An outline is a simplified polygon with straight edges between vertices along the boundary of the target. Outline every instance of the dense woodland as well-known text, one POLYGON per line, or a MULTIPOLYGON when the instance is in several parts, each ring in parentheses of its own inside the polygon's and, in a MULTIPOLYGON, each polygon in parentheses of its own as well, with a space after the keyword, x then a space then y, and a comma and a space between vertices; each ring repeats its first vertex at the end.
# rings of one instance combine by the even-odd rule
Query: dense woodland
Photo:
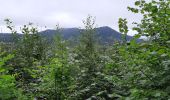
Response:
MULTIPOLYGON (((132 23, 136 26, 132 29, 138 32, 131 41, 127 41, 126 38, 128 31, 127 20, 121 17, 118 22, 120 31, 123 34, 122 41, 116 41, 111 45, 102 45, 98 43, 98 40, 95 36, 95 20, 90 15, 83 21, 85 28, 81 33, 81 37, 79 38, 79 42, 75 45, 71 45, 69 41, 63 40, 60 35, 56 35, 50 43, 43 37, 39 36, 37 28, 33 27, 32 24, 24 25, 22 29, 23 37, 19 39, 12 22, 8 19, 5 20, 7 27, 10 29, 13 36, 13 42, 0 44, 0 100, 170 100, 170 0, 150 0, 150 2, 145 2, 145 0, 139 0, 135 2, 135 8, 128 7, 128 10, 134 13, 139 13, 143 15, 143 18, 140 23, 132 23), (148 41, 137 42, 135 41, 144 35, 148 41)), ((56 33, 60 33, 60 28, 57 27, 56 33)))

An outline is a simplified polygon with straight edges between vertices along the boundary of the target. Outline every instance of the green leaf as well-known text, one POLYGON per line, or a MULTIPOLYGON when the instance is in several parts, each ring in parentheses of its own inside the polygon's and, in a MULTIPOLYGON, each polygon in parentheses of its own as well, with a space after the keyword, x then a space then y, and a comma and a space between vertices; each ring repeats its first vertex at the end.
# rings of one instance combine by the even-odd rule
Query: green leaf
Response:
POLYGON ((158 91, 155 95, 155 97, 160 97, 161 95, 160 91, 159 93, 158 91))
POLYGON ((140 1, 136 1, 135 4, 136 6, 140 5, 140 1))
POLYGON ((5 72, 5 69, 0 68, 0 73, 5 72))
POLYGON ((140 38, 142 36, 139 34, 137 34, 133 37, 136 39, 140 38))

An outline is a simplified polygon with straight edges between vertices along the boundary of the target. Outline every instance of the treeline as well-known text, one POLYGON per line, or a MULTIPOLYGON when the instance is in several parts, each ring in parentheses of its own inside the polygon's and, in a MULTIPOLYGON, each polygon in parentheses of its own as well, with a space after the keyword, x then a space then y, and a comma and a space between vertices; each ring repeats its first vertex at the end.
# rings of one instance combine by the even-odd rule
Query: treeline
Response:
MULTIPOLYGON (((129 10, 135 13, 140 13, 144 16, 140 23, 133 23, 137 25, 133 29, 139 33, 130 41, 125 40, 128 32, 127 20, 120 18, 119 21, 119 26, 120 32, 124 34, 121 41, 115 41, 113 45, 100 45, 97 38, 95 38, 95 20, 90 15, 83 21, 85 28, 82 32, 78 44, 70 46, 70 42, 62 39, 60 35, 57 35, 53 41, 49 43, 38 34, 38 30, 30 24, 26 25, 22 28, 23 37, 19 38, 10 20, 6 19, 7 27, 11 30, 13 37, 13 42, 7 44, 1 42, 0 49, 0 100, 169 100, 170 98, 170 19, 170 0, 164 0, 145 2, 145 0, 140 0, 135 2, 136 8, 127 7, 129 10), (142 36, 146 36, 149 40, 138 43, 135 41, 142 36)), ((57 27, 56 33, 60 33, 60 28, 57 27)))

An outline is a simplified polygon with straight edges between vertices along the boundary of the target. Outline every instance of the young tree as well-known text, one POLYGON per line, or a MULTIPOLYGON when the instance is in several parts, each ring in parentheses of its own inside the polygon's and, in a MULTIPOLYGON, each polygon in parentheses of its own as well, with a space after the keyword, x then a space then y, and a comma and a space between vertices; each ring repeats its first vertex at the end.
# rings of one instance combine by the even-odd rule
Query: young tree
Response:
POLYGON ((75 69, 73 65, 72 67, 70 63, 69 62, 69 49, 67 45, 67 41, 63 40, 61 36, 60 30, 57 26, 56 34, 58 34, 55 36, 53 45, 54 45, 53 51, 54 55, 53 55, 49 64, 50 65, 46 65, 45 69, 44 67, 43 79, 42 83, 40 87, 40 91, 44 91, 43 95, 48 99, 53 100, 63 100, 69 98, 70 92, 71 91, 70 87, 73 85, 74 81, 74 75, 75 69))
POLYGON ((148 2, 144 0, 138 0, 135 2, 136 8, 128 7, 129 10, 135 13, 139 13, 143 15, 143 19, 142 19, 140 24, 136 23, 133 24, 136 24, 136 27, 132 28, 135 30, 140 34, 142 35, 151 37, 152 40, 160 41, 161 40, 169 40, 170 38, 170 34, 169 36, 170 30, 170 19, 169 21, 170 15, 170 1, 168 0, 153 0, 149 2, 148 2))
MULTIPOLYGON (((121 76, 124 81, 120 81, 120 82, 129 87, 130 90, 129 90, 131 94, 127 98, 134 100, 139 99, 169 99, 169 66, 169 61, 170 57, 169 52, 170 51, 169 46, 169 16, 170 18, 169 12, 170 6, 169 8, 170 1, 168 0, 157 0, 148 1, 142 0, 138 0, 134 3, 137 7, 138 8, 134 8, 128 7, 128 9, 135 13, 141 13, 143 16, 143 20, 142 18, 141 23, 134 23, 138 25, 132 29, 136 30, 138 33, 138 35, 134 36, 139 38, 142 35, 150 37, 151 41, 147 41, 142 43, 137 43, 132 40, 128 46, 119 46, 119 54, 120 54, 118 58, 122 60, 118 63, 119 69, 123 71, 121 71, 121 76)), ((120 29, 124 27, 121 25, 120 29)))

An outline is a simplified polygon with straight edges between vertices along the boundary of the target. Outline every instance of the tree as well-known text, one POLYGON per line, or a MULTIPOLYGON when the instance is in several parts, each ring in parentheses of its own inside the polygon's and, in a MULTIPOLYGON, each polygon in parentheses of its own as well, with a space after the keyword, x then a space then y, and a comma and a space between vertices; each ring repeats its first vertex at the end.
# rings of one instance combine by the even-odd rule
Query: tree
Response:
MULTIPOLYGON (((119 46, 119 57, 117 58, 121 59, 119 65, 118 63, 118 67, 121 71, 121 76, 124 81, 120 81, 120 82, 129 87, 130 94, 128 98, 127 96, 126 98, 134 100, 147 98, 148 99, 168 99, 169 97, 169 64, 169 58, 170 60, 169 51, 169 28, 169 19, 168 21, 169 15, 168 13, 169 9, 169 0, 161 0, 157 1, 153 0, 149 2, 145 2, 145 0, 139 0, 135 2, 135 4, 138 8, 134 8, 128 7, 128 9, 135 13, 140 13, 143 15, 143 19, 142 19, 140 24, 136 23, 134 23, 138 25, 132 29, 137 30, 138 34, 134 37, 138 38, 142 35, 150 37, 150 41, 148 41, 141 43, 136 43, 134 40, 130 41, 130 44, 126 46, 119 46)), ((120 28, 123 28, 122 24, 120 28)))
POLYGON ((138 0, 135 2, 136 8, 134 8, 128 7, 129 10, 135 13, 141 13, 143 15, 143 19, 142 19, 140 24, 139 24, 135 22, 133 23, 136 24, 136 27, 132 28, 135 30, 140 34, 142 35, 152 37, 150 38, 157 41, 160 40, 169 40, 170 38, 169 34, 170 30, 169 28, 170 26, 170 19, 169 21, 170 15, 170 9, 169 4, 170 6, 170 1, 168 0, 162 0, 156 1, 158 0, 152 0, 151 2, 147 2, 144 0, 138 0))
POLYGON ((48 60, 47 56, 48 48, 46 40, 41 36, 40 35, 37 29, 38 28, 33 27, 32 24, 24 25, 22 29, 21 27, 22 34, 21 37, 17 37, 20 35, 15 31, 14 26, 10 25, 13 23, 9 20, 5 20, 7 21, 7 26, 11 31, 15 40, 12 46, 13 46, 12 50, 9 52, 14 54, 14 57, 7 63, 4 65, 11 69, 7 72, 10 74, 15 74, 15 77, 18 88, 22 88, 28 96, 33 95, 35 94, 33 94, 36 90, 32 84, 36 84, 40 83, 37 81, 41 78, 39 77, 35 77, 34 73, 35 74, 38 68, 36 67, 39 66, 43 66, 48 63, 47 58, 48 60))
POLYGON ((48 64, 44 67, 43 76, 43 80, 40 87, 40 91, 43 91, 43 96, 44 94, 45 98, 55 100, 63 100, 69 98, 71 90, 72 89, 70 89, 74 82, 74 80, 75 66, 71 66, 70 61, 70 57, 69 55, 70 51, 67 45, 67 41, 63 40, 61 36, 60 30, 57 26, 56 34, 59 34, 55 36, 53 46, 55 47, 52 49, 54 54, 51 59, 49 64, 48 64))
POLYGON ((117 96, 116 92, 114 96, 113 90, 115 89, 119 90, 119 88, 115 87, 114 84, 107 79, 103 71, 105 68, 105 64, 106 64, 103 58, 103 54, 106 54, 102 52, 101 52, 98 47, 97 44, 96 34, 94 24, 95 26, 95 21, 92 16, 88 16, 86 20, 84 21, 83 22, 85 26, 85 28, 82 33, 82 37, 80 39, 80 43, 78 47, 76 48, 76 52, 77 56, 74 58, 77 60, 79 68, 79 72, 77 76, 77 83, 75 89, 76 91, 72 95, 72 99, 90 99, 94 100, 99 99, 108 99, 106 100, 112 99, 117 96), (100 51, 100 55, 99 52, 100 51))
POLYGON ((0 53, 1 51, 0 56, 0 99, 3 100, 15 99, 20 100, 28 100, 28 98, 27 97, 23 95, 22 89, 18 89, 16 86, 16 84, 15 75, 10 75, 9 73, 9 69, 11 68, 6 67, 5 63, 7 62, 15 56, 12 54, 7 54, 7 52, 5 52, 0 49, 0 53))

